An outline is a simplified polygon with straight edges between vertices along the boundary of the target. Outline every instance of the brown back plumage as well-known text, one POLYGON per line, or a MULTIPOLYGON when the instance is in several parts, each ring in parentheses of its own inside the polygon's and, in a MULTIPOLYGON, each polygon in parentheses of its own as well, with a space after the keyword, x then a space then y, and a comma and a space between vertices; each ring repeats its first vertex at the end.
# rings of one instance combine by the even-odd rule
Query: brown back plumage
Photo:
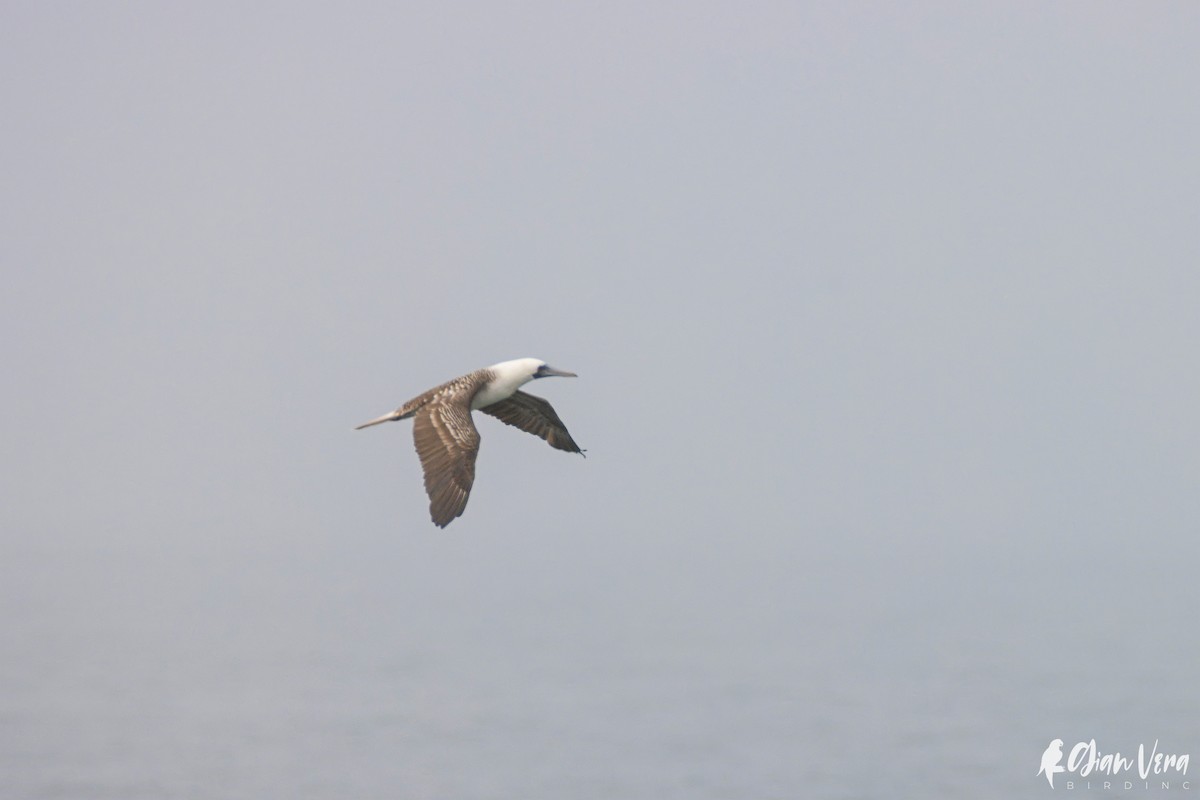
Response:
POLYGON ((425 406, 431 403, 448 399, 457 400, 464 397, 468 410, 472 400, 481 388, 491 380, 493 376, 490 370, 485 368, 473 372, 442 384, 408 401, 399 408, 395 419, 405 419, 411 417, 425 406))

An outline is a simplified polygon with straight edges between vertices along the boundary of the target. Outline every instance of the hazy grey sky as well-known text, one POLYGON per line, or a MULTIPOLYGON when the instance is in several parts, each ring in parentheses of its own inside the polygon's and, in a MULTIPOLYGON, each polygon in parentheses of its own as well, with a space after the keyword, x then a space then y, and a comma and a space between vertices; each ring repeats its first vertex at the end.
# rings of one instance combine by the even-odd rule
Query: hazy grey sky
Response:
MULTIPOLYGON (((1115 613, 1119 625, 1162 614, 1193 646, 1200 466, 1196 348, 1200 335, 1199 7, 1190 3, 490 3, 314 4, 8 3, 0 13, 0 247, 3 255, 0 558, 31 559, 113 551, 161 560, 186 577, 191 558, 254 559, 269 585, 273 553, 319 562, 344 551, 368 554, 377 578, 424 587, 432 608, 461 592, 502 604, 508 591, 562 604, 581 583, 657 614, 796 619, 820 615, 822 597, 904 615, 970 602, 992 619, 1035 597, 1064 622, 1020 632, 1036 644, 1071 646, 1071 615, 1115 613), (539 382, 589 458, 570 457, 485 417, 476 486, 465 516, 443 533, 430 525, 408 424, 350 430, 448 377, 523 355, 579 372, 579 380, 539 382)), ((28 587, 8 591, 9 616, 45 593, 28 587)))
POLYGON ((744 546, 804 538, 831 525, 885 548, 902 539, 1101 539, 1167 535, 1182 524, 1196 474, 1195 370, 1188 369, 1197 331, 1197 186, 1194 12, 1187 4, 1012 4, 986 9, 690 4, 361 7, 336 14, 313 7, 11 4, 5 14, 4 320, 10 390, 4 400, 9 529, 75 530, 100 524, 122 537, 220 506, 234 519, 282 512, 392 529, 419 520, 421 499, 405 434, 345 435, 346 427, 447 377, 527 353, 579 370, 581 381, 546 387, 593 458, 565 463, 500 429, 486 431, 479 494, 455 535, 514 524, 505 496, 534 489, 549 518, 523 525, 595 524, 599 529, 741 529, 744 546))

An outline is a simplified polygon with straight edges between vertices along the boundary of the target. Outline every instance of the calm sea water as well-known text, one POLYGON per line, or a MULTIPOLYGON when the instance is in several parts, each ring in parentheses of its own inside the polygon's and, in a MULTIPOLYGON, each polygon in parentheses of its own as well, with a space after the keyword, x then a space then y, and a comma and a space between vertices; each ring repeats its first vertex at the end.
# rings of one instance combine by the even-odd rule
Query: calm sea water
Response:
MULTIPOLYGON (((1146 559, 1034 563, 1017 554, 983 563, 964 552, 915 573, 880 560, 745 557, 659 550, 574 559, 566 547, 548 556, 508 544, 426 536, 420 548, 387 541, 359 542, 346 537, 281 553, 271 549, 138 547, 42 543, 13 547, 1 567, 5 635, 0 710, 0 796, 18 798, 687 798, 1019 797, 1051 791, 1035 773, 1049 739, 1098 740, 1101 749, 1135 753, 1139 743, 1200 756, 1200 700, 1194 583, 1190 564, 1146 559)), ((1089 796, 1191 796, 1176 782, 1171 789, 1085 790, 1089 796)))

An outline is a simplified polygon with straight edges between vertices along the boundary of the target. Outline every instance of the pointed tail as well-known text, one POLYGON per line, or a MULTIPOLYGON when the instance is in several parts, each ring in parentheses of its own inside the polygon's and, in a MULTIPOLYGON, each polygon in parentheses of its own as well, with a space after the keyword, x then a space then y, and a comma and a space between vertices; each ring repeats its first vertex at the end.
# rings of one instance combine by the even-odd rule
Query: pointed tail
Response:
POLYGON ((358 430, 386 422, 397 420, 402 418, 398 410, 397 410, 362 424, 355 427, 355 430, 358 430))

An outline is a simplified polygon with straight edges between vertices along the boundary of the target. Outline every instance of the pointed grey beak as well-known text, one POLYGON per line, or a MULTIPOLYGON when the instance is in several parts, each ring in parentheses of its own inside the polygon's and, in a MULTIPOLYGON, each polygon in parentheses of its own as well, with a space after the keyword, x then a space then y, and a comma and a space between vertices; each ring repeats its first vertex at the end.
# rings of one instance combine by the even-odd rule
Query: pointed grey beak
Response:
POLYGON ((548 366, 542 366, 537 371, 534 377, 539 378, 555 376, 566 377, 577 377, 576 373, 556 369, 548 366))

